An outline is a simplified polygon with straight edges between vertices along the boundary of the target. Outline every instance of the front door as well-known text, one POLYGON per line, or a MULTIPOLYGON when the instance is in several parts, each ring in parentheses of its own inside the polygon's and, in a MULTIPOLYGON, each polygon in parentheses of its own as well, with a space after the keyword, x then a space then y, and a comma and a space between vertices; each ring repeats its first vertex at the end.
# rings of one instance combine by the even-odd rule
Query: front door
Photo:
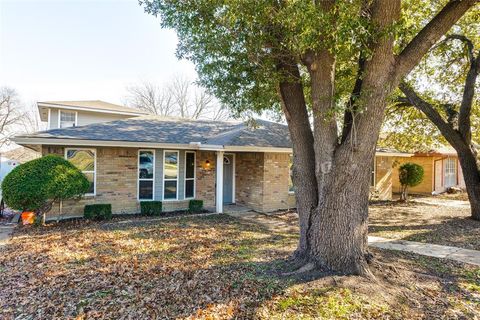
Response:
POLYGON ((223 168, 223 203, 226 204, 231 204, 233 201, 232 192, 233 194, 233 165, 234 167, 233 159, 233 155, 224 155, 223 168))

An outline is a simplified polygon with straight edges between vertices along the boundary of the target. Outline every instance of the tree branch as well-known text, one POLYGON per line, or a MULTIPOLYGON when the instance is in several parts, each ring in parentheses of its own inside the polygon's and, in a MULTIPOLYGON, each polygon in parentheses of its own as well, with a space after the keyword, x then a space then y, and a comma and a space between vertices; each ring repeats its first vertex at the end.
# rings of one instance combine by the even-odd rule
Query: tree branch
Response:
POLYGON ((358 62, 358 66, 357 77, 354 86, 353 90, 350 97, 349 102, 344 114, 344 120, 341 139, 341 144, 345 141, 349 134, 352 128, 353 122, 353 118, 358 108, 356 102, 360 95, 361 94, 363 73, 365 68, 365 60, 360 53, 360 57, 358 62))
POLYGON ((467 49, 467 52, 470 64, 474 64, 475 57, 474 56, 474 45, 472 41, 470 39, 463 35, 456 34, 452 34, 447 36, 443 42, 445 42, 449 40, 458 40, 464 43, 467 49))
POLYGON ((459 113, 458 124, 460 133, 468 145, 471 143, 471 123, 470 119, 473 102, 474 98, 475 90, 475 86, 479 71, 480 67, 480 54, 476 58, 471 59, 470 67, 465 81, 463 95, 459 113))
POLYGON ((445 138, 453 145, 461 141, 462 140, 459 134, 453 127, 443 120, 442 116, 437 112, 433 106, 424 100, 405 82, 401 82, 399 85, 399 89, 404 93, 410 103, 425 114, 437 127, 445 138))
POLYGON ((394 79, 394 84, 399 83, 401 79, 405 76, 419 63, 422 58, 435 43, 462 17, 465 12, 479 2, 479 0, 450 0, 445 6, 410 42, 397 57, 394 79))

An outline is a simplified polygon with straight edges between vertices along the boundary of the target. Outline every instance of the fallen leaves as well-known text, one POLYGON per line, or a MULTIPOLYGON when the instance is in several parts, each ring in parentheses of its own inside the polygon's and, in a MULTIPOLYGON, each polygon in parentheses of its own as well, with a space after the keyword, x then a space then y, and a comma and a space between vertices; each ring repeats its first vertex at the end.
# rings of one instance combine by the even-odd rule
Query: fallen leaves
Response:
MULTIPOLYGON (((425 267, 413 256, 376 251, 376 261, 397 268, 385 268, 379 263, 375 271, 382 284, 375 284, 352 277, 335 276, 335 283, 325 278, 309 280, 282 277, 284 260, 295 248, 297 237, 289 228, 276 230, 225 216, 211 216, 180 219, 146 223, 141 220, 128 224, 108 224, 85 222, 65 223, 38 229, 23 229, 0 254, 0 270, 4 270, 0 279, 0 318, 37 319, 57 318, 68 319, 287 319, 301 315, 305 318, 390 318, 431 314, 432 310, 446 314, 471 315, 478 311, 478 306, 464 295, 467 289, 456 288, 447 292, 439 282, 441 278, 435 273, 427 278, 425 267), (408 280, 414 278, 420 285, 407 287, 408 280), (404 307, 396 307, 397 300, 403 300, 404 307), (383 299, 383 295, 396 297, 392 301, 383 299), (416 306, 415 314, 407 310, 416 306)), ((478 272, 473 272, 462 277, 462 288, 478 289, 478 272)), ((280 218, 285 223, 296 224, 295 215, 289 214, 280 218)), ((442 270, 442 274, 451 277, 458 269, 453 268, 442 270)))

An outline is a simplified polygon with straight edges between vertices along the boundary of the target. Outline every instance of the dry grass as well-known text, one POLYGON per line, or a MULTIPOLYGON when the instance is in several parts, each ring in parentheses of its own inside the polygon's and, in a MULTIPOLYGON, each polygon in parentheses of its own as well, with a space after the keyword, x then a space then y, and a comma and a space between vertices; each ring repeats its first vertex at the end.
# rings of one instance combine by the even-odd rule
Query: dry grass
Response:
MULTIPOLYGON (((480 221, 475 221, 470 218, 470 210, 466 208, 459 208, 451 207, 439 204, 438 205, 426 204, 413 201, 409 203, 395 202, 380 203, 371 206, 369 218, 370 228, 369 227, 370 235, 399 239, 460 247, 469 249, 480 250, 480 221)), ((441 204, 442 198, 435 197, 429 199, 434 199, 441 204)))
POLYGON ((132 223, 115 223, 111 224, 72 222, 39 229, 26 229, 17 233, 11 243, 0 254, 0 319, 175 319, 420 319, 445 318, 472 319, 479 316, 480 271, 471 266, 412 255, 376 250, 372 269, 378 280, 373 282, 357 277, 311 274, 300 277, 286 277, 282 273, 289 268, 285 260, 295 247, 297 239, 293 220, 267 217, 262 219, 276 219, 285 224, 286 228, 268 228, 263 225, 222 216, 196 217, 150 222, 139 220, 132 223))

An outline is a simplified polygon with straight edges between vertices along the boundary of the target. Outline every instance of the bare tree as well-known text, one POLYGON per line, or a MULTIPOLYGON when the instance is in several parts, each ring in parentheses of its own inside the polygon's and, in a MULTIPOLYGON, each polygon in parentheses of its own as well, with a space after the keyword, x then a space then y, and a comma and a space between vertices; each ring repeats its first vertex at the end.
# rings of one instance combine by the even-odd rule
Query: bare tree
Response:
POLYGON ((160 86, 154 84, 150 82, 144 81, 138 84, 127 87, 128 96, 125 99, 125 103, 130 106, 156 115, 169 116, 176 116, 184 118, 195 119, 225 120, 230 118, 229 110, 218 102, 213 96, 183 76, 176 76, 168 85, 160 86))
POLYGON ((19 127, 23 124, 26 117, 20 100, 16 91, 13 89, 6 87, 1 87, 0 90, 0 147, 4 146, 4 145, 9 143, 9 139, 19 131, 19 127))

